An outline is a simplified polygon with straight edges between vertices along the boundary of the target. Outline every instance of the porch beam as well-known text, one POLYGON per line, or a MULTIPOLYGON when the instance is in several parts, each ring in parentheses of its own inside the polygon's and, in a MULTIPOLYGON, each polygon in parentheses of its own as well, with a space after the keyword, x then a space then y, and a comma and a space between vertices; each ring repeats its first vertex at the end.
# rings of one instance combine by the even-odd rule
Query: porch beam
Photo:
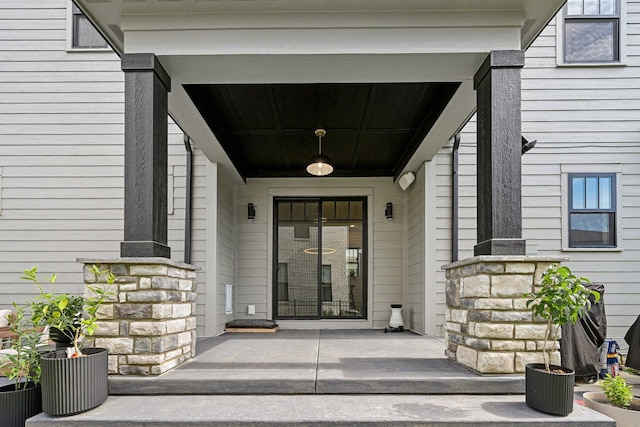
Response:
POLYGON ((167 245, 167 167, 168 160, 167 141, 168 94, 171 86, 170 78, 153 53, 138 53, 136 54, 123 54, 121 58, 121 67, 125 74, 125 172, 124 240, 121 244, 121 257, 170 257, 170 249, 167 245))
POLYGON ((477 244, 474 248, 474 255, 526 255, 525 242, 522 237, 521 186, 521 69, 524 65, 524 50, 507 50, 505 51, 492 51, 478 70, 474 77, 474 86, 477 92, 477 244))

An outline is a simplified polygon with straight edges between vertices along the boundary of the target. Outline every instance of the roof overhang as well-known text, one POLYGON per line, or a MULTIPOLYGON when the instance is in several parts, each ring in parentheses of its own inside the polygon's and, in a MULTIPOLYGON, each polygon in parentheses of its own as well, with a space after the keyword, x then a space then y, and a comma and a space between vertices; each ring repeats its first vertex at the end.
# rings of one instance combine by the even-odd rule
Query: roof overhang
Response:
POLYGON ((273 162, 282 150, 293 149, 303 156, 299 143, 308 147, 307 157, 315 151, 314 128, 326 127, 329 135, 336 135, 336 144, 346 150, 339 155, 343 176, 400 175, 431 159, 463 125, 475 110, 475 95, 472 83, 475 72, 490 51, 527 48, 565 2, 560 0, 313 0, 266 0, 262 1, 200 0, 167 1, 75 0, 119 53, 155 53, 173 80, 168 106, 172 117, 208 157, 237 178, 257 176, 296 176, 300 164, 290 159, 281 167, 261 175, 255 161, 273 162), (305 101, 302 91, 313 87, 314 96, 308 99, 324 99, 328 105, 344 105, 349 96, 379 91, 380 97, 359 98, 351 110, 319 112, 315 104, 305 101), (402 99, 393 97, 393 87, 422 92, 422 98, 406 101, 416 108, 401 111, 402 99), (268 103, 261 117, 247 118, 258 103, 239 98, 246 88, 268 103), (389 157, 385 167, 364 156, 349 159, 348 154, 368 151, 389 157), (273 145, 251 160, 233 147, 246 144, 245 153, 262 144, 273 145), (398 117, 381 127, 363 117, 381 117, 385 111, 398 117), (299 105, 299 123, 292 123, 293 116, 282 117, 275 113, 292 110, 291 105, 299 105), (382 151, 385 142, 398 145, 394 150, 382 151), (394 139, 388 135, 399 135, 403 130, 406 138, 394 139), (244 140, 237 135, 254 135, 244 140), (282 174, 287 168, 294 173, 282 174))

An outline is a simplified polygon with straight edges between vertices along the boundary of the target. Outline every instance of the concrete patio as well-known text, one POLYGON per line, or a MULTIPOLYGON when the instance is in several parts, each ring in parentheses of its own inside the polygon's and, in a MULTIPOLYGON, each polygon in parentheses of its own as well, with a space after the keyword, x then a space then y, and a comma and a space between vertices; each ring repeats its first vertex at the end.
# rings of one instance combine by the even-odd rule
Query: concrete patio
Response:
POLYGON ((380 330, 281 330, 274 334, 228 334, 199 341, 197 357, 186 365, 158 377, 110 377, 110 398, 102 406, 86 413, 62 418, 41 414, 29 420, 27 426, 67 427, 78 426, 186 426, 209 425, 240 426, 305 426, 309 425, 442 426, 462 425, 487 426, 615 426, 612 420, 577 404, 573 413, 566 417, 551 416, 530 409, 524 402, 524 378, 520 375, 500 376, 478 375, 445 359, 443 339, 409 333, 385 333, 380 330))
POLYGON ((424 337, 410 332, 385 334, 382 330, 281 330, 274 334, 246 333, 226 334, 198 342, 197 356, 188 364, 159 377, 137 377, 119 376, 110 378, 110 394, 348 394, 359 393, 376 394, 470 394, 521 393, 525 390, 523 376, 480 376, 447 360, 444 355, 444 343, 441 338, 424 337))

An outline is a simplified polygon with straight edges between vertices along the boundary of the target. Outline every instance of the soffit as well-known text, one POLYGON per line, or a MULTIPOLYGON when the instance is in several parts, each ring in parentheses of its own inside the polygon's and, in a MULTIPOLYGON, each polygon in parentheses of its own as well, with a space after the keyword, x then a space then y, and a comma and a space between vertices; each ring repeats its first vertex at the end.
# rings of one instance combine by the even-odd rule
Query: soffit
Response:
POLYGON ((318 84, 253 84, 185 85, 186 91, 241 176, 245 178, 284 177, 303 177, 308 175, 305 169, 312 156, 318 152, 318 141, 314 134, 316 128, 325 128, 328 134, 323 139, 322 152, 330 157, 334 168, 333 176, 395 176, 401 171, 435 123, 458 87, 458 83, 322 83, 318 84))

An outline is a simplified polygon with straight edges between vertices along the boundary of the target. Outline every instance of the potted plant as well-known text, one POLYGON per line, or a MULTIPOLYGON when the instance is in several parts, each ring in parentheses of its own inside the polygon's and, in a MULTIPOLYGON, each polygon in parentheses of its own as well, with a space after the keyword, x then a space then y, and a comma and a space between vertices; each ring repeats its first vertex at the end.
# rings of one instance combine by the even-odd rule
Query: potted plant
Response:
POLYGON ((46 292, 42 287, 37 278, 37 267, 24 271, 22 278, 34 282, 41 294, 33 301, 32 306, 33 317, 37 321, 42 321, 50 326, 49 331, 50 339, 57 343, 57 348, 63 348, 71 346, 74 340, 74 330, 70 329, 62 330, 58 328, 71 322, 76 328, 80 325, 80 321, 83 313, 84 301, 84 297, 79 295, 59 294, 55 294, 55 284, 57 277, 56 273, 47 278, 52 287, 51 292, 46 292))
POLYGON ((640 424, 640 398, 634 397, 631 391, 632 386, 628 385, 623 377, 619 376, 614 377, 609 374, 607 374, 601 386, 604 392, 587 392, 583 394, 585 406, 595 410, 614 419, 618 427, 634 427, 640 424))
POLYGON ((35 319, 49 325, 49 336, 56 344, 56 348, 64 348, 69 347, 73 344, 75 333, 80 325, 84 307, 84 298, 82 295, 56 294, 55 289, 55 284, 57 279, 57 275, 53 274, 47 278, 51 286, 51 290, 48 292, 44 290, 37 277, 38 267, 33 267, 32 269, 23 271, 22 279, 35 283, 40 295, 32 302, 33 314, 35 319), (74 328, 69 328, 64 325, 74 324, 74 328))
POLYGON ((526 402, 528 406, 543 412, 558 415, 567 415, 573 411, 573 391, 575 380, 575 374, 573 370, 563 367, 550 364, 551 353, 555 348, 560 329, 564 324, 576 322, 589 311, 592 303, 599 301, 600 295, 597 291, 589 290, 583 283, 591 283, 587 278, 575 276, 568 267, 553 264, 544 272, 540 285, 536 291, 524 296, 530 298, 526 303, 527 307, 531 308, 535 317, 546 319, 546 329, 543 347, 544 363, 537 363, 527 364, 525 368, 525 376, 526 402))
MULTIPOLYGON (((93 334, 96 326, 97 312, 109 296, 108 289, 100 286, 90 286, 86 295, 82 298, 82 314, 78 315, 76 309, 66 310, 76 299, 65 294, 56 295, 55 290, 56 274, 47 278, 51 285, 51 292, 45 292, 37 277, 37 267, 24 272, 24 279, 34 282, 41 293, 35 301, 34 317, 41 322, 62 331, 71 337, 73 346, 41 355, 42 377, 43 411, 51 415, 70 415, 80 413, 95 408, 104 402, 108 395, 108 353, 106 348, 80 348, 84 338, 93 334)), ((107 284, 114 284, 114 275, 108 271, 102 271, 95 265, 90 268, 97 277, 105 279, 107 284)))
POLYGON ((5 361, 0 368, 4 369, 9 379, 14 383, 0 387, 0 425, 4 427, 23 427, 26 420, 42 411, 42 398, 40 382, 41 373, 40 362, 40 355, 37 347, 40 343, 42 332, 41 326, 26 314, 27 306, 18 306, 14 303, 15 312, 10 320, 11 342, 10 352, 6 356, 5 361))

